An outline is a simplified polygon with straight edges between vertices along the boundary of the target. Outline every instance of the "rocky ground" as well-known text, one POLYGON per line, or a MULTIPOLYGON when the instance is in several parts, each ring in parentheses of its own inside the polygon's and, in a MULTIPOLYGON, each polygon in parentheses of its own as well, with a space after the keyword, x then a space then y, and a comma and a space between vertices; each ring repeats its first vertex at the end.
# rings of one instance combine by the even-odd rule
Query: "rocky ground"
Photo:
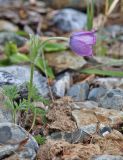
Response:
MULTIPOLYGON (((65 43, 62 49, 55 48, 55 52, 51 47, 45 49, 45 56, 49 64, 53 69, 55 76, 54 80, 48 79, 50 85, 54 100, 47 104, 40 102, 33 102, 38 109, 45 112, 45 118, 41 115, 37 115, 35 125, 29 134, 28 130, 32 123, 33 115, 29 115, 28 127, 24 125, 23 112, 16 113, 16 122, 14 125, 12 110, 5 107, 6 96, 3 93, 3 86, 10 85, 8 86, 16 85, 19 91, 18 95, 17 103, 23 99, 27 99, 28 93, 26 83, 29 82, 30 74, 30 66, 28 62, 15 63, 11 56, 9 61, 0 61, 0 89, 0 159, 3 160, 85 160, 123 160, 123 79, 121 73, 118 76, 110 71, 123 71, 123 59, 117 59, 123 57, 123 27, 119 20, 116 24, 106 25, 102 27, 97 23, 102 15, 95 13, 94 26, 97 30, 97 44, 95 48, 95 56, 92 58, 87 58, 79 57, 72 53, 66 45, 65 43), (97 73, 85 74, 80 70, 94 67, 100 71, 97 73), (35 136, 43 136, 44 138, 43 144, 36 140, 35 136), (106 74, 101 74, 103 70, 107 70, 106 74)), ((87 23, 87 15, 85 11, 81 13, 80 5, 82 9, 87 6, 86 1, 76 1, 80 4, 62 0, 62 3, 59 3, 55 0, 43 2, 39 1, 34 5, 30 5, 29 0, 24 3, 20 0, 16 1, 10 0, 0 0, 0 60, 3 60, 5 56, 5 47, 7 42, 11 41, 16 44, 19 52, 26 55, 29 51, 29 48, 27 44, 29 38, 28 33, 40 35, 43 39, 49 36, 65 35, 69 36, 71 32, 84 29, 87 23), (64 6, 71 7, 73 8, 64 8, 64 6), (45 5, 50 3, 50 7, 45 5), (51 8, 51 4, 56 9, 51 8)), ((50 97, 49 87, 47 83, 47 79, 43 72, 39 68, 35 68, 33 82, 38 91, 38 94, 46 100, 49 101, 50 97)), ((95 6, 102 10, 103 1, 97 0, 95 6)))
MULTIPOLYGON (((8 159, 12 159, 14 157, 20 157, 20 159, 34 159, 37 152, 37 159, 41 160, 58 159, 76 159, 85 160, 89 159, 96 160, 100 160, 107 159, 112 160, 114 159, 119 160, 123 159, 123 154, 122 150, 123 142, 123 110, 122 112, 123 104, 123 91, 122 87, 123 83, 123 78, 101 78, 95 77, 90 83, 88 80, 85 82, 80 82, 71 86, 71 81, 73 78, 71 72, 65 72, 58 80, 54 81, 52 88, 54 95, 61 98, 54 101, 54 103, 50 104, 48 112, 46 116, 47 124, 42 131, 42 127, 36 128, 35 132, 39 133, 46 136, 46 140, 45 144, 39 147, 37 143, 31 135, 19 126, 12 123, 12 116, 11 111, 5 108, 2 103, 4 97, 1 91, 0 96, 0 131, 1 129, 0 143, 2 144, 0 150, 0 158, 8 159)), ((22 86, 24 82, 28 81, 29 77, 29 70, 28 66, 12 66, 8 67, 0 67, 0 85, 10 84, 10 85, 14 84, 22 86)), ((35 69, 35 77, 34 82, 39 91, 40 94, 46 97, 48 94, 48 88, 44 77, 35 69)))

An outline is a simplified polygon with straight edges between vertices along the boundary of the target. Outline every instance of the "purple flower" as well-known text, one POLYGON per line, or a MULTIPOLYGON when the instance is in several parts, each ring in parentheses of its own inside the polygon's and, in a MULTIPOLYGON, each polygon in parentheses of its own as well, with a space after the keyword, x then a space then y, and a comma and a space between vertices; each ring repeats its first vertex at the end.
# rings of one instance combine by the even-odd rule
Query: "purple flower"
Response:
POLYGON ((85 31, 74 33, 73 33, 70 38, 70 42, 69 43, 71 50, 75 52, 77 55, 84 56, 92 56, 93 54, 93 45, 97 44, 96 43, 96 40, 95 31, 85 31))

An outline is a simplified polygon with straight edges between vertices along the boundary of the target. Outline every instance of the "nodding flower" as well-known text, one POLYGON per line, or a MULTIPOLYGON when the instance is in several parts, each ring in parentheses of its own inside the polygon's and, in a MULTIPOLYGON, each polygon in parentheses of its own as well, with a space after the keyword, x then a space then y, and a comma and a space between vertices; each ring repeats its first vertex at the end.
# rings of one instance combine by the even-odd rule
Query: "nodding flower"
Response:
POLYGON ((72 51, 76 53, 77 55, 82 56, 92 56, 93 54, 93 45, 97 44, 96 43, 96 38, 95 31, 84 31, 80 32, 77 32, 72 34, 70 38, 69 45, 72 51))

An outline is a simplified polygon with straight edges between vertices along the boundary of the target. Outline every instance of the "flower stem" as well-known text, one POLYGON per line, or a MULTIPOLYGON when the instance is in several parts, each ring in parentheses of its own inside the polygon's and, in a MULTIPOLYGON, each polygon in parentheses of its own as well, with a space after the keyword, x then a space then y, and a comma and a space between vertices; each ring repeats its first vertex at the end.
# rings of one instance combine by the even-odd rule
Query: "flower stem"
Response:
POLYGON ((33 121, 31 126, 28 132, 30 133, 30 132, 33 128, 35 124, 36 118, 36 109, 35 107, 34 114, 33 121))
POLYGON ((33 81, 34 69, 34 64, 35 63, 31 62, 31 67, 30 80, 28 90, 28 103, 30 103, 31 102, 32 94, 33 81))
POLYGON ((43 48, 41 50, 43 63, 44 67, 45 74, 46 76, 47 83, 49 91, 49 92, 52 102, 54 102, 54 98, 52 92, 48 79, 47 71, 46 66, 45 60, 46 62, 45 58, 43 48))
POLYGON ((28 115, 29 113, 31 100, 32 98, 32 94, 33 80, 34 68, 34 64, 35 63, 31 62, 31 68, 30 75, 30 79, 28 89, 28 106, 26 112, 27 112, 25 120, 25 126, 27 122, 27 121, 29 117, 28 115))
POLYGON ((60 40, 67 41, 68 43, 69 39, 65 37, 52 37, 50 38, 49 38, 41 43, 41 46, 40 51, 42 52, 39 52, 39 53, 35 59, 34 62, 35 65, 39 56, 40 58, 41 53, 42 55, 42 58, 45 72, 46 77, 49 90, 49 92, 52 102, 54 102, 54 99, 51 88, 49 84, 47 72, 46 65, 45 61, 44 50, 43 50, 48 41, 55 40, 60 40))
POLYGON ((46 40, 42 42, 41 46, 45 45, 48 41, 53 40, 58 40, 69 41, 69 38, 65 37, 53 37, 49 38, 46 40))

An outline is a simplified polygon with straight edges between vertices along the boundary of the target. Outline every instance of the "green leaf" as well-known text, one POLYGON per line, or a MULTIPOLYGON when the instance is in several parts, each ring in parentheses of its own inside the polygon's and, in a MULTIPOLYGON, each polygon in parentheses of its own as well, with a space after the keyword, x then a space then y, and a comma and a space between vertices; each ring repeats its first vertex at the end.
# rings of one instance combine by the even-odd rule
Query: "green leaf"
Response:
MULTIPOLYGON (((44 62, 46 63, 46 68, 47 76, 53 79, 54 79, 55 76, 54 75, 52 68, 49 67, 47 63, 48 62, 44 62)), ((45 70, 43 60, 40 58, 39 58, 36 63, 35 65, 45 73, 45 70)))
POLYGON ((107 70, 93 69, 84 69, 79 72, 89 74, 95 74, 105 76, 118 77, 123 77, 123 72, 121 71, 113 71, 107 70))
POLYGON ((47 43, 44 47, 44 51, 47 52, 54 52, 63 51, 67 49, 67 47, 65 45, 56 43, 47 43))
POLYGON ((9 59, 7 58, 3 59, 1 59, 0 62, 0 66, 6 66, 11 64, 9 59))
POLYGON ((20 30, 15 33, 17 34, 24 37, 28 37, 29 35, 27 32, 20 30))
POLYGON ((8 59, 11 55, 12 55, 17 53, 18 51, 16 44, 13 42, 7 42, 5 45, 4 51, 8 59))
POLYGON ((18 54, 14 54, 10 56, 10 61, 13 63, 18 63, 29 62, 30 61, 28 57, 28 56, 25 55, 20 53, 16 53, 18 54))

